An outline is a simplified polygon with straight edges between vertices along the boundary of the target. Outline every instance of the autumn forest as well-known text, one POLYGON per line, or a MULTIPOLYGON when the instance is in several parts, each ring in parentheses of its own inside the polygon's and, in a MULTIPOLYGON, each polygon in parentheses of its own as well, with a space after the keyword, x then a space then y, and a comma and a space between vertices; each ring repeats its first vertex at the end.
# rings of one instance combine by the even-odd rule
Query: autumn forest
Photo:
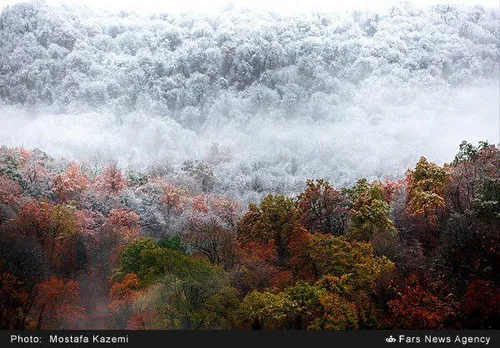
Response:
POLYGON ((377 11, 315 11, 299 13, 260 12, 230 7, 217 12, 137 14, 132 11, 98 12, 79 3, 52 5, 50 1, 11 1, 12 5, 0 4, 0 329, 315 330, 402 329, 500 329, 500 149, 499 145, 500 79, 500 12, 498 8, 439 4, 423 8, 408 1, 377 11))
MULTIPOLYGON (((112 162, 100 173, 73 161, 58 171, 52 158, 42 152, 2 147, 0 154, 0 326, 5 329, 121 328, 140 329, 368 329, 395 328, 425 329, 446 328, 499 328, 500 298, 500 235, 500 148, 483 142, 476 146, 463 142, 454 161, 442 167, 423 158, 398 181, 369 181, 362 179, 350 187, 336 188, 323 179, 307 181, 305 190, 295 197, 269 193, 261 203, 244 207, 227 197, 209 192, 193 192, 146 173, 124 173, 112 162), (147 215, 152 206, 168 220, 182 226, 179 234, 159 234, 149 227, 147 215)), ((185 174, 200 182, 207 180, 206 173, 195 166, 186 166, 185 174)))

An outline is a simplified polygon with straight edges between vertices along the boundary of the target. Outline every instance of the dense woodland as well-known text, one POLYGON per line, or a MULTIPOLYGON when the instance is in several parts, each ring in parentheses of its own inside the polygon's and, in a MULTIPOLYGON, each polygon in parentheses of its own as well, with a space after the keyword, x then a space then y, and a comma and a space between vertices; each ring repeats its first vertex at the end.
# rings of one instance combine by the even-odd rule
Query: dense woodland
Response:
POLYGON ((386 11, 368 12, 280 14, 231 9, 214 13, 159 13, 143 16, 130 12, 104 13, 77 6, 51 6, 37 1, 4 8, 0 16, 0 145, 41 149, 51 155, 86 162, 99 168, 114 160, 120 168, 147 171, 157 168, 161 175, 176 185, 189 186, 183 171, 186 160, 204 166, 213 178, 205 183, 206 188, 244 202, 259 202, 268 192, 297 195, 308 178, 323 178, 342 186, 351 185, 363 176, 369 179, 397 178, 423 155, 437 163, 449 162, 463 138, 473 142, 486 139, 496 143, 499 105, 500 10, 492 8, 439 5, 422 9, 405 2, 386 11))
POLYGON ((244 329, 285 330, 400 329, 500 329, 500 150, 498 143, 500 33, 498 9, 440 5, 422 9, 405 2, 384 12, 278 14, 229 9, 213 14, 156 14, 141 16, 132 12, 100 13, 78 6, 50 6, 41 0, 4 7, 0 15, 0 329, 244 329))
POLYGON ((28 2, 5 8, 0 15, 0 98, 8 104, 50 109, 60 112, 81 112, 107 106, 119 115, 139 109, 165 117, 169 116, 187 128, 199 129, 218 119, 250 118, 261 112, 277 117, 303 117, 318 118, 333 117, 331 111, 363 81, 377 84, 397 81, 401 89, 416 83, 429 88, 437 84, 457 85, 498 75, 500 11, 492 8, 439 5, 426 9, 414 8, 409 2, 395 7, 386 12, 314 13, 291 15, 245 11, 229 11, 213 14, 180 14, 158 13, 144 18, 132 12, 98 13, 84 7, 67 6, 53 7, 40 2, 28 2))
POLYGON ((114 162, 98 171, 78 163, 55 160, 41 151, 2 147, 0 151, 0 327, 14 329, 124 328, 137 329, 371 329, 500 328, 500 148, 483 142, 476 146, 463 141, 453 162, 440 166, 422 157, 400 182, 362 180, 349 187, 338 187, 322 179, 306 181, 305 188, 297 197, 270 194, 257 204, 243 206, 227 197, 202 190, 204 177, 193 167, 186 166, 184 174, 199 182, 198 190, 176 186, 154 173, 122 172, 114 162), (153 224, 155 215, 161 215, 164 225, 153 224))

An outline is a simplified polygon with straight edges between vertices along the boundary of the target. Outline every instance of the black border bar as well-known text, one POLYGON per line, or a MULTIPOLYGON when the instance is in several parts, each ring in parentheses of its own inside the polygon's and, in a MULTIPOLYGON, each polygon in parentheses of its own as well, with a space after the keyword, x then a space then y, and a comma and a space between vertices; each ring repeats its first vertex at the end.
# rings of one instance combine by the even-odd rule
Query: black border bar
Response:
POLYGON ((117 347, 137 348, 166 347, 178 348, 195 346, 202 347, 218 347, 225 346, 229 347, 252 346, 256 348, 271 347, 280 348, 295 347, 312 348, 319 347, 323 348, 350 347, 458 347, 500 347, 500 330, 473 330, 451 331, 446 330, 426 331, 366 331, 362 330, 354 331, 165 331, 155 330, 151 331, 113 330, 83 330, 13 331, 5 330, 0 332, 0 348, 17 347, 117 347))

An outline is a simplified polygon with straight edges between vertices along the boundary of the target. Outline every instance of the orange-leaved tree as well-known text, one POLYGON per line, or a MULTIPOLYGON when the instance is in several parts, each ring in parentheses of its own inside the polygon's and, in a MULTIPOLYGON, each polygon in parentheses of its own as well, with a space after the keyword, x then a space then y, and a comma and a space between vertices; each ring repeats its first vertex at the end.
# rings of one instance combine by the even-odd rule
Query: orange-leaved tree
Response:
POLYGON ((50 329, 77 328, 79 323, 85 319, 85 309, 79 305, 79 294, 78 283, 72 280, 65 281, 54 276, 52 276, 37 286, 38 294, 36 300, 37 308, 36 329, 50 329))
POLYGON ((59 199, 64 202, 74 199, 76 199, 87 189, 89 182, 88 177, 82 171, 80 166, 76 163, 72 163, 64 172, 56 175, 53 179, 54 191, 59 199))

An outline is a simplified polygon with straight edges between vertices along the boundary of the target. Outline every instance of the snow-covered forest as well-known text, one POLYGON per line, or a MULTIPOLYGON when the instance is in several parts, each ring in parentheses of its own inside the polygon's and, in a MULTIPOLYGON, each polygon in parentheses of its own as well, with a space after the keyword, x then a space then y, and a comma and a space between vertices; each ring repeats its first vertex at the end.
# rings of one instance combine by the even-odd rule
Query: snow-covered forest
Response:
POLYGON ((0 329, 225 329, 308 330, 387 329, 500 329, 500 9, 442 5, 421 8, 405 2, 387 10, 373 11, 277 13, 230 8, 220 12, 136 14, 132 12, 102 12, 75 5, 52 6, 40 0, 4 7, 0 14, 0 329))
POLYGON ((375 179, 399 175, 423 154, 440 163, 451 160, 460 140, 498 142, 500 10, 479 7, 456 7, 441 5, 421 10, 404 3, 385 12, 315 13, 290 15, 230 10, 214 14, 177 14, 159 13, 146 18, 130 13, 97 13, 81 6, 51 7, 42 3, 26 3, 5 8, 0 17, 0 96, 2 124, 0 142, 4 145, 39 148, 53 156, 86 161, 101 167, 113 159, 125 170, 153 171, 161 166, 169 180, 184 185, 182 167, 189 161, 200 163, 213 175, 212 190, 248 201, 260 200, 265 192, 296 193, 303 189, 306 178, 322 177, 332 180, 336 186, 352 183, 361 177, 375 179))

